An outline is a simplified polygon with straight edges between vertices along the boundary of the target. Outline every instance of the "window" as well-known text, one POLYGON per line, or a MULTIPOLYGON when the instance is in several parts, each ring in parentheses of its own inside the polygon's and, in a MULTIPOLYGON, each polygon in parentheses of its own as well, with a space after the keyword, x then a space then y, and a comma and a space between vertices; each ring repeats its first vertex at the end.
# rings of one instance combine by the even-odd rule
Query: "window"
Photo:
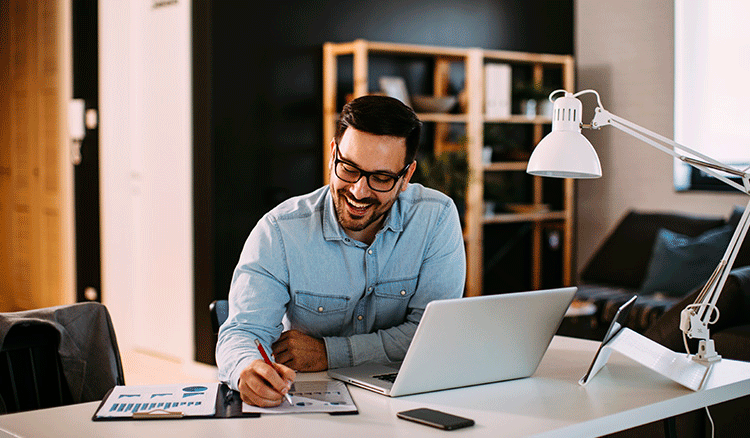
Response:
MULTIPOLYGON (((750 166, 750 47, 750 33, 746 30, 750 19, 750 3, 746 0, 675 0, 675 141, 724 163, 743 169, 750 166)), ((722 182, 682 162, 675 160, 674 171, 674 184, 677 191, 696 190, 735 190, 722 182)))

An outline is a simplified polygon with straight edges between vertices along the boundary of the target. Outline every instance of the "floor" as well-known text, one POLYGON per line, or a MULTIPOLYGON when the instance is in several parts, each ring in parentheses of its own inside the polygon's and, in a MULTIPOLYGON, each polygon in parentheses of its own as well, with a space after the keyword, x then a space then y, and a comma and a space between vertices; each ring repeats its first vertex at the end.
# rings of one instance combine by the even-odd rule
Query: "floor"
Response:
POLYGON ((126 385, 147 385, 181 383, 194 383, 218 381, 216 367, 195 362, 189 363, 184 363, 176 359, 140 350, 123 350, 121 353, 126 385))

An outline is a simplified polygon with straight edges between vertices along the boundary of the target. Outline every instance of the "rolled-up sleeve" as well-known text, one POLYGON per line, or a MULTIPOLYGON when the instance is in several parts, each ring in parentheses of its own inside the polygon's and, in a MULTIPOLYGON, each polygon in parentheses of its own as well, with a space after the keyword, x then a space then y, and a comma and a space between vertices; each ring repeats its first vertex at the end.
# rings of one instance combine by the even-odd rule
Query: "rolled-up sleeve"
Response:
POLYGON ((277 224, 270 216, 266 215, 251 232, 242 251, 238 264, 234 272, 229 294, 229 313, 226 321, 219 330, 216 354, 220 380, 227 382, 231 388, 236 389, 240 374, 254 359, 262 359, 254 342, 257 338, 268 352, 282 331, 282 322, 289 300, 287 263, 277 224))

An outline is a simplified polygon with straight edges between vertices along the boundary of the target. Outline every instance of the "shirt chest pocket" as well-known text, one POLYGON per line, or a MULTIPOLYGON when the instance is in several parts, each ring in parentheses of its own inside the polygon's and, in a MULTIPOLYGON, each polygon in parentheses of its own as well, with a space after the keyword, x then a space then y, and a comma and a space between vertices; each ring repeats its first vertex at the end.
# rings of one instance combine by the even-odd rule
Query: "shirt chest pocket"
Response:
POLYGON ((416 277, 415 279, 391 282, 378 285, 375 289, 374 293, 376 310, 377 314, 376 321, 376 328, 386 328, 395 326, 405 322, 409 302, 415 291, 416 287, 416 277))
POLYGON ((292 327, 300 330, 314 337, 337 336, 341 333, 349 306, 350 297, 344 296, 335 296, 302 291, 297 291, 291 311, 290 320, 292 327))

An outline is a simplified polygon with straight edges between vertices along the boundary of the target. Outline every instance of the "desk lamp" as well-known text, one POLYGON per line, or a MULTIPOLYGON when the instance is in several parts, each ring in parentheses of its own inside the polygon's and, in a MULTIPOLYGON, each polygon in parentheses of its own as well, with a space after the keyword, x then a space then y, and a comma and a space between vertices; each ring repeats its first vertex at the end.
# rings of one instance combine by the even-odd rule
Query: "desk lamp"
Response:
MULTIPOLYGON (((615 115, 604 109, 598 93, 593 90, 586 90, 573 94, 563 90, 556 90, 550 94, 549 99, 554 102, 552 130, 535 148, 529 160, 527 172, 533 175, 564 178, 597 178, 602 176, 599 159, 592 145, 581 133, 581 127, 597 130, 604 126, 612 126, 718 179, 743 193, 750 195, 750 167, 743 170, 738 170, 615 115), (582 103, 577 97, 586 93, 596 94, 598 106, 590 126, 581 124, 582 103), (742 185, 730 179, 726 175, 740 177, 742 185), (560 98, 552 99, 558 93, 565 93, 560 98)), ((699 339, 699 350, 691 359, 707 366, 721 360, 714 347, 714 341, 710 339, 708 325, 716 322, 720 316, 716 303, 749 227, 750 206, 749 202, 721 260, 693 304, 688 305, 681 313, 680 327, 688 355, 690 354, 686 338, 699 339)))

